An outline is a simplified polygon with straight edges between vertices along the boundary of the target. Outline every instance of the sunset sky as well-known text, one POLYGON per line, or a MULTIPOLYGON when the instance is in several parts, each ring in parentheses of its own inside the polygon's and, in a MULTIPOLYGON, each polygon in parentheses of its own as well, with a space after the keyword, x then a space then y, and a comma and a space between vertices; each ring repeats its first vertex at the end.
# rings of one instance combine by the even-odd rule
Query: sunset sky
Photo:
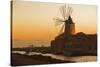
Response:
MULTIPOLYGON (((60 12, 59 8, 65 4, 55 3, 46 3, 36 2, 20 1, 14 1, 13 4, 13 13, 12 17, 13 29, 13 39, 16 40, 44 40, 49 41, 55 38, 55 36, 57 36, 59 31, 61 27, 62 26, 57 26, 56 28, 55 24, 55 20, 54 22, 53 18, 58 17, 62 18, 62 16, 60 12)), ((79 32, 83 32, 87 34, 94 34, 98 31, 96 30, 97 18, 97 7, 94 5, 75 5, 69 4, 73 9, 72 15, 71 15, 73 20, 75 24, 76 33, 79 32)), ((67 7, 67 4, 66 5, 67 7)))

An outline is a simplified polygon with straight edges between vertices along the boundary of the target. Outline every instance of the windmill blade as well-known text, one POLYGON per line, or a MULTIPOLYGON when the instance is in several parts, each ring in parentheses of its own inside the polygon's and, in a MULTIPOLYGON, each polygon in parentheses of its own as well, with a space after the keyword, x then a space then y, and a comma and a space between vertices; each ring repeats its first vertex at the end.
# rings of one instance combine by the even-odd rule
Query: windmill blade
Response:
POLYGON ((61 25, 62 23, 63 22, 56 21, 55 24, 55 26, 61 25))
POLYGON ((72 11, 73 11, 71 7, 68 5, 67 9, 66 13, 67 12, 66 16, 66 20, 68 20, 69 15, 71 15, 72 11))
POLYGON ((63 7, 64 16, 65 18, 63 19, 66 19, 66 13, 67 15, 66 6, 65 4, 63 7))
POLYGON ((65 4, 64 8, 64 12, 65 18, 66 21, 67 14, 67 10, 65 9, 67 9, 65 4))
POLYGON ((66 13, 66 5, 65 5, 61 7, 60 10, 61 14, 65 21, 66 13))
POLYGON ((71 9, 73 8, 69 7, 69 14, 71 14, 73 10, 71 9))
POLYGON ((70 14, 71 16, 72 11, 73 11, 71 7, 69 5, 67 8, 67 13, 66 18, 67 20, 70 14))
MULTIPOLYGON (((60 7, 60 11, 63 18, 64 18, 64 14, 63 11, 62 7, 60 7)), ((65 20, 66 19, 64 19, 64 20, 65 20)))
POLYGON ((73 10, 71 6, 70 9, 70 14, 72 14, 73 10))
POLYGON ((66 19, 67 21, 70 14, 70 7, 68 5, 67 10, 66 19))
POLYGON ((65 21, 60 18, 54 18, 55 22, 55 26, 61 25, 63 21, 64 22, 65 21))
POLYGON ((60 18, 56 17, 58 18, 53 18, 53 20, 60 22, 64 22, 64 20, 60 18))
POLYGON ((59 34, 63 33, 64 28, 64 24, 63 24, 59 32, 59 34))

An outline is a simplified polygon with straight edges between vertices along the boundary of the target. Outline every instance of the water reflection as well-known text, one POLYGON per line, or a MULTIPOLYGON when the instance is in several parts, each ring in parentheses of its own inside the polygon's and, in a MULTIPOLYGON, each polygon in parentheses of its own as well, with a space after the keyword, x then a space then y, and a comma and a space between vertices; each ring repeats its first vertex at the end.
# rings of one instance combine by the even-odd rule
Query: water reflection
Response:
POLYGON ((61 55, 57 55, 48 53, 45 54, 37 52, 30 52, 27 54, 26 53, 25 51, 12 51, 12 53, 17 53, 25 55, 37 55, 48 56, 52 57, 52 58, 61 60, 70 61, 80 62, 84 62, 97 61, 97 56, 81 56, 73 57, 69 57, 61 55))

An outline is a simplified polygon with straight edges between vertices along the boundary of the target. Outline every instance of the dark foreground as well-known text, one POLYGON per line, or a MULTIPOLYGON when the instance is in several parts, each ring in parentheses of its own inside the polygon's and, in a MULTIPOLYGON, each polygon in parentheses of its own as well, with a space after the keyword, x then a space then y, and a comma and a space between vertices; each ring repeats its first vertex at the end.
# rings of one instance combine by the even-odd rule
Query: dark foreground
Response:
POLYGON ((17 53, 12 53, 11 62, 12 67, 13 66, 17 66, 28 65, 35 65, 46 64, 50 64, 63 63, 71 63, 73 61, 64 61, 56 59, 51 58, 51 57, 39 55, 34 55, 32 56, 19 54, 17 53))

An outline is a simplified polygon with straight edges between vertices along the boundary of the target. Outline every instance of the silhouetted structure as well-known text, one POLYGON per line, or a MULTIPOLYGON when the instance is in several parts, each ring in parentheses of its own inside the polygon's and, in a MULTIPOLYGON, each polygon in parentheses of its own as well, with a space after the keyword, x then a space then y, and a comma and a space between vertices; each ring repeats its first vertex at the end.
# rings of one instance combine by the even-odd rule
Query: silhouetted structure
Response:
MULTIPOLYGON (((62 54, 68 55, 75 54, 82 54, 80 55, 88 54, 92 54, 90 55, 95 54, 97 54, 97 35, 95 34, 87 34, 89 35, 82 33, 84 32, 80 32, 76 34, 75 33, 75 23, 73 23, 73 21, 69 13, 67 16, 67 17, 68 18, 61 22, 65 22, 65 28, 63 33, 59 35, 53 40, 51 42, 51 49, 53 53, 62 54)), ((56 20, 58 20, 57 18, 56 20)))
POLYGON ((51 48, 53 53, 62 54, 68 55, 73 54, 79 53, 80 54, 87 54, 85 53, 90 54, 96 54, 97 50, 97 36, 98 35, 94 34, 87 35, 81 32, 82 33, 78 33, 74 35, 70 35, 66 37, 65 38, 64 33, 56 37, 54 41, 53 39, 51 42, 51 48))

